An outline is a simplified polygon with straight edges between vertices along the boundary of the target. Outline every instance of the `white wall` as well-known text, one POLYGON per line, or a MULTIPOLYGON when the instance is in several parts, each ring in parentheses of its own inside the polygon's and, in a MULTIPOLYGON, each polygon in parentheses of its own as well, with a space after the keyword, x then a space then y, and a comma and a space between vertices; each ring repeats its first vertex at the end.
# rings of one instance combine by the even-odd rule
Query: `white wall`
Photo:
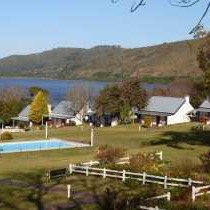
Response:
POLYGON ((167 124, 169 125, 179 123, 183 123, 190 122, 190 119, 188 115, 186 114, 190 114, 188 113, 194 110, 194 109, 190 103, 189 100, 190 99, 186 97, 186 101, 185 102, 180 108, 174 115, 170 116, 167 117, 167 124))

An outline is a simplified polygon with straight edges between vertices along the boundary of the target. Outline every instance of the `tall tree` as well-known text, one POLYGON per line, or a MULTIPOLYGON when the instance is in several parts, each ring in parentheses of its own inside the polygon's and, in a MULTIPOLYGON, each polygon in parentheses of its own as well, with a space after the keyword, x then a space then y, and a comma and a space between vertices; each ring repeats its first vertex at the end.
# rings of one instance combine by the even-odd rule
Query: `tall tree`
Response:
POLYGON ((82 107, 87 104, 92 105, 94 104, 94 100, 96 95, 96 92, 92 89, 89 87, 82 85, 76 85, 72 87, 67 94, 67 98, 71 103, 72 101, 72 106, 75 111, 80 111, 82 107))
POLYGON ((121 103, 120 96, 120 90, 118 85, 110 85, 112 86, 107 86, 101 91, 99 95, 96 99, 96 109, 98 114, 101 115, 105 113, 114 114, 119 114, 120 112, 120 107, 121 103))
POLYGON ((198 56, 198 60, 200 69, 203 71, 203 81, 205 89, 209 92, 210 90, 210 35, 209 33, 205 40, 205 42, 201 48, 200 49, 198 56))
POLYGON ((148 98, 146 92, 141 86, 140 80, 136 78, 131 78, 129 79, 124 81, 120 84, 119 85, 117 84, 110 86, 105 87, 100 93, 98 97, 96 99, 96 108, 98 113, 101 114, 105 113, 114 114, 120 117, 124 120, 128 117, 129 113, 133 107, 140 109, 145 107, 148 98))
POLYGON ((144 108, 146 104, 147 100, 147 93, 146 91, 142 86, 139 78, 133 78, 132 76, 132 78, 125 80, 124 80, 120 86, 120 92, 121 92, 120 96, 124 106, 129 106, 131 110, 131 108, 135 107, 139 109, 144 108))
POLYGON ((8 88, 2 89, 0 91, 0 117, 6 124, 9 123, 10 123, 12 117, 13 117, 17 116, 22 109, 28 104, 28 100, 26 92, 22 89, 18 87, 12 87, 8 88))
POLYGON ((38 124, 41 122, 44 115, 48 115, 49 114, 48 109, 48 101, 47 97, 45 93, 41 91, 40 90, 34 98, 32 102, 30 107, 29 118, 33 123, 38 124))

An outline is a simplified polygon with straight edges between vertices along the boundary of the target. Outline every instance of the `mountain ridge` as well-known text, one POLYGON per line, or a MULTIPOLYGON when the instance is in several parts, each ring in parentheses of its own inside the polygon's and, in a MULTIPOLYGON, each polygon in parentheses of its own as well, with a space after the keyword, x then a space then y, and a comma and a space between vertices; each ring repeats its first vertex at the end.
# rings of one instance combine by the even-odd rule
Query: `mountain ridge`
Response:
POLYGON ((165 43, 153 46, 137 48, 123 48, 118 45, 102 45, 93 47, 88 49, 82 48, 64 48, 60 47, 38 53, 35 53, 27 55, 13 55, 0 59, 0 76, 32 77, 58 79, 77 79, 117 81, 133 76, 148 77, 183 77, 200 76, 201 72, 198 67, 197 58, 196 60, 198 48, 202 42, 201 40, 185 40, 171 43, 165 43))

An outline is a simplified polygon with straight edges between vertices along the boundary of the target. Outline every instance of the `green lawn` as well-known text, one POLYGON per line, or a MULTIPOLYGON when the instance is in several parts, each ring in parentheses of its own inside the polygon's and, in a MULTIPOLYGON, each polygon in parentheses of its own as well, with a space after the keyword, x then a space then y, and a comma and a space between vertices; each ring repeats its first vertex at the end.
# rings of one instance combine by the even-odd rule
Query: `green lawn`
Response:
MULTIPOLYGON (((97 200, 109 185, 112 190, 118 189, 128 192, 134 192, 141 196, 142 186, 138 184, 133 187, 132 186, 123 185, 121 181, 91 177, 79 176, 72 176, 60 183, 51 183, 46 185, 42 175, 49 169, 67 167, 69 163, 73 163, 83 161, 88 161, 95 158, 96 151, 96 147, 105 144, 126 148, 128 154, 131 155, 138 152, 146 152, 163 151, 164 160, 170 161, 187 160, 185 159, 199 160, 199 154, 209 150, 210 140, 210 131, 191 132, 191 128, 195 123, 179 125, 158 128, 153 128, 147 129, 143 127, 140 133, 137 125, 121 126, 113 128, 95 128, 95 147, 91 148, 84 148, 31 152, 26 152, 10 154, 3 154, 0 160, 0 209, 7 210, 15 209, 22 210, 28 209, 32 210, 41 209, 46 205, 50 210, 54 207, 60 210, 62 206, 68 205, 68 201, 66 197, 66 184, 72 183, 74 193, 70 204, 78 205, 77 209, 86 210, 92 210, 96 208, 94 204, 83 205, 82 201, 94 198, 97 200)), ((52 129, 49 130, 49 138, 58 138, 88 143, 90 142, 90 127, 81 128, 77 127, 66 127, 68 128, 52 129)), ((45 137, 45 130, 33 130, 25 133, 14 134, 15 139, 11 141, 21 140, 42 139, 45 137)), ((155 185, 149 192, 159 194, 163 193, 162 186, 155 185)), ((151 184, 148 189, 151 189, 151 184)))
MULTIPOLYGON (((46 170, 51 168, 64 167, 68 166, 69 163, 84 161, 88 161, 95 158, 95 151, 97 146, 106 144, 119 147, 124 147, 129 155, 139 152, 144 152, 163 151, 163 156, 165 160, 174 161, 188 159, 198 160, 199 153, 209 150, 210 140, 210 132, 206 131, 195 133, 190 130, 194 123, 189 123, 191 124, 178 125, 159 128, 143 129, 139 133, 138 125, 121 126, 113 128, 95 128, 95 148, 66 149, 64 150, 56 150, 36 152, 28 152, 9 154, 3 154, 0 160, 0 176, 4 176, 9 173, 26 172, 37 170, 46 170)), ((90 128, 88 127, 81 128, 77 127, 67 127, 69 128, 51 129, 49 131, 49 138, 58 138, 83 142, 87 143, 90 142, 90 128)), ((25 133, 15 134, 15 140, 42 139, 45 137, 45 130, 34 130, 25 133)))

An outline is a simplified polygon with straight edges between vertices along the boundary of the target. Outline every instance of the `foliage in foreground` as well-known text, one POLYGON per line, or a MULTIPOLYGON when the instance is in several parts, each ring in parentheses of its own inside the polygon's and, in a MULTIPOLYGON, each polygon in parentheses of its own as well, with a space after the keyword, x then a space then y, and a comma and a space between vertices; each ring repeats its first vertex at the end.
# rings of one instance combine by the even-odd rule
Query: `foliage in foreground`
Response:
POLYGON ((99 146, 97 153, 97 157, 102 164, 111 163, 115 162, 118 159, 124 156, 125 154, 125 150, 119 147, 113 147, 105 145, 100 147, 99 146))
POLYGON ((3 132, 1 135, 1 140, 9 140, 13 139, 13 137, 12 133, 8 132, 3 132))

